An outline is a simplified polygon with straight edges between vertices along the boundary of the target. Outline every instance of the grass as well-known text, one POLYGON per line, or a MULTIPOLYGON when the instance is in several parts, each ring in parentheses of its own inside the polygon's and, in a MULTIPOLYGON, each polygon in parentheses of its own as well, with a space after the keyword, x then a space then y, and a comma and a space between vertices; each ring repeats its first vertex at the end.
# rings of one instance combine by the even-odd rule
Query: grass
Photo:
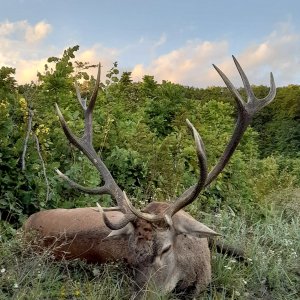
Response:
MULTIPOLYGON (((243 248, 247 255, 247 264, 241 263, 232 258, 212 252, 213 282, 198 299, 300 299, 300 231, 299 192, 294 190, 272 196, 272 205, 268 205, 264 219, 254 222, 243 216, 236 215, 231 211, 222 211, 215 215, 205 215, 200 221, 219 229, 223 236, 224 240, 230 244, 243 248)), ((130 299, 132 289, 131 272, 121 264, 91 265, 78 260, 72 261, 54 261, 50 253, 46 251, 38 255, 24 242, 21 231, 15 232, 9 227, 2 226, 0 242, 0 299, 122 299, 130 299)), ((161 296, 152 290, 148 292, 147 299, 177 299, 178 295, 161 296)))

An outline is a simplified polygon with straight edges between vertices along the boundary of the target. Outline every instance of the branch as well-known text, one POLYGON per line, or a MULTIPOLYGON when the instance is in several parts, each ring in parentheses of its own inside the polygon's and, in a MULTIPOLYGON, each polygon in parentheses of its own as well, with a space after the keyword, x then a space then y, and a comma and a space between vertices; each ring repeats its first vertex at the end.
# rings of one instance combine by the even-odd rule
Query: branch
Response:
POLYGON ((25 171, 26 167, 25 157, 26 155, 28 144, 28 142, 30 134, 32 127, 32 121, 34 113, 33 112, 29 107, 27 102, 28 110, 28 119, 26 137, 25 137, 23 149, 22 156, 21 161, 22 159, 22 171, 25 171))
POLYGON ((50 188, 49 183, 46 172, 45 164, 41 154, 39 143, 39 141, 37 135, 34 134, 34 136, 36 143, 36 147, 39 157, 40 158, 42 167, 45 180, 46 184, 47 191, 46 194, 46 203, 48 202, 49 198, 50 188))

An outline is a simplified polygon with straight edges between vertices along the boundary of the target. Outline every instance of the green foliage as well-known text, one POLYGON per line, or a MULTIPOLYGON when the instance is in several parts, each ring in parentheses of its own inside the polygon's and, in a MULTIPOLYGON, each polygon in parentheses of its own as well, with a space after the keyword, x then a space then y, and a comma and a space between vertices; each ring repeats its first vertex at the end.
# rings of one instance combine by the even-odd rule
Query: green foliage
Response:
POLYGON ((114 62, 113 65, 114 66, 110 69, 106 75, 106 79, 107 78, 105 82, 106 84, 106 86, 108 86, 114 83, 117 83, 119 80, 118 76, 119 72, 118 68, 116 67, 118 67, 118 63, 116 62, 114 62))
MULTIPOLYGON (((146 75, 139 84, 132 81, 130 72, 119 73, 117 61, 106 75, 106 82, 101 87, 94 114, 94 147, 101 155, 119 185, 139 202, 144 203, 153 199, 164 201, 179 195, 190 186, 196 182, 199 172, 194 142, 184 120, 189 119, 200 132, 205 144, 210 168, 217 163, 233 132, 236 111, 229 92, 225 88, 215 87, 200 89, 185 87, 165 81, 158 85, 153 76, 146 75)), ((1 194, 0 202, 3 218, 15 222, 24 214, 29 214, 42 208, 83 206, 92 204, 96 198, 74 191, 56 177, 53 169, 58 168, 79 183, 90 186, 101 185, 101 179, 95 170, 82 154, 69 145, 60 127, 54 108, 54 102, 58 103, 70 127, 79 136, 83 129, 83 117, 81 109, 77 102, 74 86, 74 80, 83 79, 80 85, 82 96, 88 98, 96 80, 87 76, 87 69, 97 67, 86 62, 75 61, 75 56, 78 45, 65 50, 61 57, 49 57, 43 73, 38 73, 39 85, 31 84, 17 87, 14 77, 14 69, 4 67, 0 68, 1 122, 0 136, 1 140, 0 160, 1 168, 1 194), (33 112, 32 131, 28 140, 25 171, 21 172, 21 161, 28 124, 28 108, 33 112), (37 151, 33 133, 38 137, 41 155, 37 151), (41 156, 45 165, 43 170, 41 156), (45 170, 48 184, 45 180, 45 170)), ((299 168, 299 86, 289 86, 285 88, 279 88, 277 99, 257 116, 253 123, 253 128, 249 128, 228 165, 216 181, 199 196, 200 202, 193 203, 190 210, 199 209, 207 211, 218 210, 228 206, 236 212, 257 209, 263 211, 267 191, 299 186, 300 181, 299 168)), ((255 94, 259 97, 264 97, 269 92, 265 86, 254 87, 255 94)), ((108 196, 100 201, 111 202, 108 196)))
POLYGON ((146 122, 150 129, 154 132, 160 137, 165 137, 173 131, 172 121, 175 119, 176 115, 180 113, 180 108, 184 102, 184 98, 183 87, 168 82, 164 82, 160 87, 156 89, 156 95, 151 100, 145 111, 146 115, 146 122))
MULTIPOLYGON (((98 200, 105 206, 113 206, 113 200, 108 196, 89 196, 73 190, 65 183, 58 179, 54 170, 58 168, 78 183, 87 186, 100 186, 103 180, 89 161, 66 140, 54 109, 54 103, 58 103, 70 128, 79 136, 83 130, 83 114, 76 98, 74 82, 79 79, 82 97, 89 99, 96 79, 88 76, 87 70, 97 66, 74 60, 79 47, 75 46, 65 50, 61 57, 49 57, 43 73, 38 73, 39 82, 18 86, 14 77, 15 69, 4 67, 0 69, 0 183, 1 236, 0 267, 11 270, 0 280, 0 296, 44 298, 51 290, 55 296, 78 297, 74 294, 78 289, 84 297, 93 299, 99 292, 114 299, 128 296, 128 279, 118 273, 106 279, 90 277, 90 266, 64 262, 63 266, 53 262, 47 257, 40 257, 43 268, 33 263, 33 257, 18 253, 14 228, 18 227, 26 216, 38 210, 59 207, 67 208, 92 205, 98 200), (124 280, 125 293, 113 290, 117 280, 124 280), (34 113, 26 147, 25 141, 28 132, 29 112, 34 113), (18 266, 24 265, 24 269, 13 268, 14 255, 18 255, 18 266), (22 155, 26 149, 25 159, 26 167, 22 171, 22 155), (22 288, 14 289, 14 283, 23 282, 22 288), (72 268, 83 270, 84 275, 71 271, 72 268), (36 275, 27 273, 29 264, 33 269, 36 275), (38 152, 35 135, 41 148, 38 152), (105 284, 99 286, 98 279, 105 284), (83 282, 81 289, 78 282, 83 282)), ((194 216, 219 228, 229 241, 245 246, 253 262, 249 267, 239 267, 228 258, 214 257, 213 262, 215 278, 210 290, 204 295, 207 299, 244 298, 261 298, 265 289, 269 299, 283 298, 287 290, 291 298, 299 296, 297 270, 293 269, 293 252, 299 253, 298 226, 300 171, 300 122, 300 86, 292 85, 278 89, 276 100, 256 116, 230 161, 218 178, 187 208, 194 216), (293 244, 285 245, 283 240, 290 241, 294 238, 293 244), (205 221, 200 211, 207 212, 205 221), (212 214, 217 217, 213 221, 208 216, 212 214)), ((94 148, 103 159, 117 182, 138 205, 143 206, 149 201, 156 200, 164 201, 175 198, 196 182, 199 175, 199 168, 193 139, 186 125, 185 119, 190 120, 202 136, 206 149, 210 169, 215 165, 222 154, 233 132, 236 112, 235 105, 229 92, 224 87, 212 87, 204 89, 183 86, 164 81, 159 85, 152 76, 147 75, 138 83, 132 81, 130 72, 119 73, 117 61, 106 75, 105 83, 101 85, 93 117, 94 137, 94 148)), ((257 97, 262 98, 269 92, 266 86, 253 87, 257 97)), ((101 274, 105 274, 105 269, 101 269, 101 274)))
MULTIPOLYGON (((147 176, 147 172, 148 172, 146 163, 141 155, 136 151, 132 149, 128 150, 129 149, 119 148, 117 145, 111 152, 105 161, 113 177, 118 179, 118 183, 122 190, 126 190, 130 194, 134 195, 136 190, 137 190, 144 186, 147 176)), ((138 192, 141 193, 141 190, 138 192)))
POLYGON ((11 94, 15 89, 16 85, 16 81, 14 78, 15 72, 15 68, 5 67, 4 66, 0 68, 0 87, 1 94, 0 92, 0 97, 4 97, 8 95, 6 94, 11 94))
MULTIPOLYGON (((299 226, 299 211, 294 211, 292 221, 283 217, 280 205, 274 203, 272 211, 268 210, 268 213, 265 219, 254 223, 246 223, 244 217, 236 215, 231 210, 224 210, 219 214, 212 216, 207 216, 204 218, 206 223, 212 222, 218 228, 220 228, 222 234, 228 244, 245 250, 247 257, 247 265, 241 264, 229 257, 214 254, 212 263, 215 276, 215 280, 210 290, 213 295, 212 299, 247 299, 249 298, 258 299, 266 297, 272 299, 296 299, 300 296, 299 281, 299 264, 300 238, 297 227, 299 226)), ((283 200, 286 193, 277 193, 277 198, 283 200)), ((295 203, 299 202, 299 193, 297 198, 295 203)), ((256 214, 255 210, 252 214, 256 214)))
POLYGON ((299 157, 300 146, 299 142, 300 140, 299 136, 300 128, 300 87, 297 85, 290 85, 286 87, 277 88, 277 95, 275 101, 260 114, 255 120, 254 127, 260 134, 260 151, 263 156, 267 156, 273 154, 278 155, 283 155, 291 157, 299 157))

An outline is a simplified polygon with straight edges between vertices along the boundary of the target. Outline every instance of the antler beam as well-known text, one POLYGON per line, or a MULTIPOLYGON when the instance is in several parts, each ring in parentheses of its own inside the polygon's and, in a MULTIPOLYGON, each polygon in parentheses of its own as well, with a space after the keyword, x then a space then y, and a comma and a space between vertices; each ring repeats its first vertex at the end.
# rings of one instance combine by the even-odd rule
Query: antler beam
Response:
POLYGON ((276 90, 274 79, 272 73, 270 75, 270 89, 269 93, 265 98, 261 99, 256 98, 248 80, 242 68, 234 56, 233 57, 234 62, 242 79, 248 100, 245 102, 241 95, 227 77, 217 66, 213 65, 216 70, 223 80, 227 87, 233 95, 237 106, 238 115, 235 127, 232 136, 218 162, 210 172, 207 171, 207 161, 203 142, 199 134, 191 122, 187 121, 187 125, 191 129, 194 139, 200 172, 197 183, 189 188, 170 205, 166 211, 158 215, 144 213, 136 209, 131 203, 124 192, 120 188, 115 181, 104 163, 98 155, 92 145, 92 114, 97 96, 100 82, 100 63, 99 66, 96 84, 88 105, 87 107, 86 99, 82 99, 77 85, 75 85, 77 97, 84 112, 85 127, 83 136, 80 138, 76 137, 69 128, 57 104, 56 107, 60 122, 67 138, 72 144, 84 153, 97 169, 101 175, 104 181, 104 186, 93 188, 88 188, 78 184, 59 171, 57 170, 58 175, 68 182, 72 187, 91 194, 109 194, 117 200, 118 207, 124 214, 123 218, 117 223, 112 224, 106 216, 104 211, 99 204, 99 211, 104 215, 104 221, 108 227, 114 230, 123 228, 137 217, 144 219, 150 222, 162 222, 168 226, 172 226, 172 216, 181 209, 194 201, 202 190, 210 184, 220 173, 226 165, 239 144, 242 137, 254 115, 275 98, 276 90))
POLYGON ((101 175, 104 181, 104 185, 102 187, 92 188, 85 187, 75 182, 58 170, 56 170, 59 176, 68 182, 72 187, 91 194, 109 194, 116 200, 119 207, 127 214, 128 210, 124 204, 125 203, 124 196, 122 191, 113 178, 111 174, 102 160, 97 154, 92 144, 93 139, 92 126, 92 115, 98 93, 100 81, 101 67, 100 63, 99 63, 96 83, 87 107, 86 104, 86 100, 81 98, 80 92, 78 86, 75 84, 77 97, 84 112, 84 135, 80 138, 73 134, 71 130, 68 126, 57 104, 55 104, 61 125, 68 140, 77 148, 83 152, 97 169, 101 175))
POLYGON ((225 167, 238 145, 243 135, 255 114, 271 102, 272 102, 276 95, 276 89, 274 79, 272 73, 270 75, 270 89, 269 93, 265 98, 261 99, 256 98, 250 85, 249 81, 240 65, 233 55, 233 59, 236 66, 242 79, 247 96, 247 102, 245 102, 240 94, 227 77, 217 66, 213 65, 234 97, 237 105, 238 115, 234 131, 232 136, 221 157, 216 165, 207 176, 206 169, 206 159, 203 145, 199 135, 194 127, 188 122, 189 127, 192 128, 196 144, 198 159, 199 159, 200 173, 197 184, 192 186, 185 191, 182 195, 178 197, 166 212, 162 215, 152 215, 141 213, 131 206, 130 209, 135 215, 149 221, 156 222, 165 218, 169 219, 178 211, 195 200, 203 188, 207 187, 220 173, 225 167), (198 135, 200 143, 196 138, 198 135))

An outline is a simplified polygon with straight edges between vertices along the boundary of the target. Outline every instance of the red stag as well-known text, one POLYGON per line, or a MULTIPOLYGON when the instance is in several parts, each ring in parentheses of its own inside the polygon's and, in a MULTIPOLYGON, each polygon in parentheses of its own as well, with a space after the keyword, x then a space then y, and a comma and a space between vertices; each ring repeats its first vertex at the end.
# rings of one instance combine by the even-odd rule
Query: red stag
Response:
POLYGON ((57 112, 65 135, 72 144, 85 154, 101 175, 104 183, 102 187, 88 188, 76 183, 58 170, 56 172, 74 188, 86 193, 100 195, 109 194, 116 202, 116 206, 111 208, 97 208, 56 209, 34 213, 25 224, 25 231, 36 230, 43 239, 45 247, 55 242, 54 253, 57 257, 78 258, 93 262, 103 263, 108 261, 125 260, 128 265, 136 270, 134 280, 138 288, 142 288, 149 280, 164 294, 174 289, 181 290, 193 288, 195 296, 205 289, 211 280, 211 260, 207 237, 217 236, 218 234, 183 211, 183 208, 193 202, 202 190, 210 184, 225 167, 240 141, 254 114, 267 105, 275 98, 276 90, 272 72, 270 76, 270 92, 264 99, 257 99, 244 72, 236 59, 232 57, 243 81, 247 97, 247 103, 243 100, 241 95, 221 70, 213 65, 234 97, 236 102, 238 114, 237 120, 233 134, 224 152, 218 162, 212 170, 208 172, 205 152, 203 143, 199 134, 192 124, 187 119, 187 124, 192 133, 195 143, 200 172, 197 183, 189 188, 172 203, 165 203, 153 202, 140 211, 135 208, 113 178, 106 166, 92 145, 92 114, 97 96, 100 80, 100 66, 99 66, 96 84, 88 105, 81 97, 77 87, 77 96, 84 112, 85 127, 83 136, 79 138, 72 133, 65 120, 58 106, 56 105, 57 112))

